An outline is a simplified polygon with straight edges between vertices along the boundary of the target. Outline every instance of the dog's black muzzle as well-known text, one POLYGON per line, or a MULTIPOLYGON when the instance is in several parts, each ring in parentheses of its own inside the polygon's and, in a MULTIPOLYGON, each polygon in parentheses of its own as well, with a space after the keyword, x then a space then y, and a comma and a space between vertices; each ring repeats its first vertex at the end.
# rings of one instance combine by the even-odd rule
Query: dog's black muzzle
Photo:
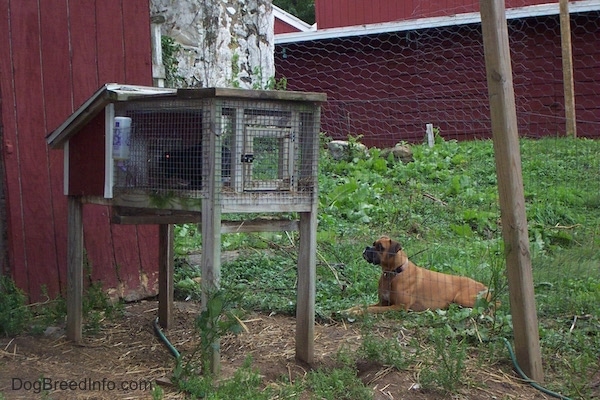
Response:
POLYGON ((375 249, 376 248, 372 247, 367 246, 363 252, 363 257, 367 262, 378 265, 380 262, 379 254, 378 253, 375 249))

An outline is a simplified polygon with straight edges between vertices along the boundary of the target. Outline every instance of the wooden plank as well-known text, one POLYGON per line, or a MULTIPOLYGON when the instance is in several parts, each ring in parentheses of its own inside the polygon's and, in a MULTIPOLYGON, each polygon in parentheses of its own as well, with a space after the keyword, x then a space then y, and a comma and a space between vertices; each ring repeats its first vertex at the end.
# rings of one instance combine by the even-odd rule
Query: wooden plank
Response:
MULTIPOLYGON (((108 1, 95 4, 97 28, 97 38, 96 45, 98 53, 97 63, 99 80, 101 84, 109 82, 126 82, 126 71, 128 66, 125 52, 124 33, 124 26, 129 22, 124 18, 121 1, 108 1)), ((132 298, 138 297, 135 292, 141 283, 140 272, 139 244, 137 238, 137 231, 136 226, 109 225, 109 234, 112 240, 111 242, 113 255, 113 267, 116 271, 121 289, 121 295, 127 299, 131 294, 132 298)), ((103 210, 103 216, 107 218, 101 224, 110 224, 110 214, 109 210, 103 210)), ((143 74, 145 71, 131 71, 132 74, 136 72, 143 74)), ((104 163, 97 168, 104 169, 104 163)), ((157 252, 155 258, 159 258, 157 252)))
MULTIPOLYGON (((116 224, 150 225, 173 224, 195 223, 201 226, 202 220, 202 213, 193 213, 155 214, 156 210, 141 210, 136 214, 121 213, 117 207, 113 209, 112 222, 116 224)), ((298 225, 298 221, 285 219, 250 219, 252 220, 232 221, 221 221, 221 233, 234 233, 265 232, 297 231, 299 229, 298 225)))
POLYGON ((521 163, 509 45, 504 3, 499 0, 480 0, 481 15, 493 137, 498 180, 498 186, 502 223, 502 230, 505 246, 511 311, 513 319, 515 349, 518 362, 525 373, 532 379, 539 382, 543 382, 543 375, 533 281, 521 167, 521 163))
MULTIPOLYGON (((128 21, 124 26, 124 35, 125 57, 127 64, 125 72, 127 84, 132 84, 152 86, 153 82, 150 18, 140 18, 141 15, 148 15, 148 4, 146 0, 122 2, 124 21, 128 21)), ((148 278, 140 280, 150 295, 152 291, 154 278, 157 266, 156 259, 162 260, 159 254, 162 248, 156 226, 136 226, 138 244, 139 248, 140 276, 148 278)), ((170 299, 163 300, 163 303, 173 303, 173 267, 172 263, 173 256, 172 243, 171 244, 169 257, 170 261, 170 272, 166 278, 169 285, 166 290, 170 293, 170 299)), ((169 315, 162 318, 168 325, 172 325, 172 312, 167 310, 163 312, 169 315)), ((159 272, 158 280, 159 286, 163 281, 159 272)), ((170 226, 170 241, 172 242, 172 226, 170 226)), ((158 269, 162 268, 162 262, 158 263, 158 269)), ((159 295, 162 288, 159 287, 159 295)), ((169 326, 161 325, 166 328, 169 326)))
POLYGON ((151 34, 149 10, 148 0, 128 0, 121 3, 123 18, 123 39, 125 70, 125 82, 129 84, 153 86, 152 69, 151 34))
POLYGON ((159 256, 158 260, 159 270, 159 277, 158 281, 159 287, 159 309, 158 311, 159 323, 163 329, 170 329, 173 325, 174 317, 173 313, 174 295, 174 285, 173 281, 174 265, 174 229, 173 225, 163 224, 159 226, 159 256))
MULTIPOLYGON (((126 2, 117 1, 101 3, 96 3, 98 30, 97 52, 101 55, 98 60, 100 82, 122 82, 132 85, 152 85, 152 77, 150 53, 150 25, 146 0, 134 0, 126 2), (144 14, 148 18, 140 18, 144 14)), ((138 298, 143 289, 151 290, 145 279, 157 271, 158 247, 158 231, 156 226, 128 226, 114 225, 110 228, 113 239, 114 258, 119 274, 119 278, 124 289, 124 296, 131 299, 138 298)))
POLYGON ((140 255, 141 271, 140 273, 142 286, 139 292, 141 299, 144 295, 151 296, 157 294, 159 277, 159 266, 158 261, 159 243, 158 226, 154 225, 155 226, 137 226, 138 240, 140 244, 140 255))
POLYGON ((113 1, 96 2, 94 7, 96 15, 96 21, 97 25, 96 34, 97 39, 95 44, 98 56, 97 60, 98 72, 98 77, 100 84, 111 82, 126 82, 126 67, 124 35, 124 26, 130 22, 125 20, 123 14, 121 1, 113 1))
MULTIPOLYGON (((99 27, 97 17, 95 0, 82 0, 75 3, 69 1, 69 10, 71 29, 72 67, 73 95, 73 111, 90 98, 104 82, 98 81, 105 78, 105 72, 101 73, 99 69, 99 59, 105 56, 97 52, 98 31, 99 27)), ((91 280, 103 282, 104 286, 111 289, 111 295, 122 295, 123 289, 119 281, 112 242, 113 238, 110 229, 108 208, 96 205, 84 206, 84 231, 86 254, 92 267, 91 280)), ((103 170, 103 164, 97 167, 103 170)))
MULTIPOLYGON (((100 86, 98 72, 96 45, 96 36, 97 26, 95 8, 96 0, 80 0, 76 2, 69 2, 69 9, 71 33, 70 46, 72 50, 71 56, 72 96, 72 112, 92 96, 100 86)), ((70 113, 64 116, 65 120, 70 113)))
POLYGON ((14 50, 12 67, 8 71, 13 71, 15 110, 17 117, 17 138, 15 143, 19 166, 19 186, 11 189, 22 191, 23 217, 23 225, 18 228, 23 230, 26 254, 24 267, 28 275, 30 300, 37 301, 43 299, 42 287, 46 288, 48 293, 55 294, 59 291, 58 275, 56 263, 57 257, 53 221, 47 217, 48 211, 52 209, 52 197, 48 173, 47 149, 43 138, 45 131, 42 71, 41 58, 41 31, 37 3, 21 2, 11 2, 11 12, 18 17, 11 20, 12 49, 27 49, 27 51, 14 50))
MULTIPOLYGON (((221 200, 221 211, 223 214, 228 213, 243 213, 266 212, 270 213, 279 212, 309 212, 311 208, 310 202, 314 195, 310 192, 261 193, 259 196, 251 192, 239 194, 230 194, 223 192, 219 195, 221 200)), ((143 191, 121 193, 115 190, 114 197, 111 203, 117 206, 132 208, 171 210, 189 211, 198 212, 202 212, 202 199, 198 199, 186 198, 182 193, 182 197, 169 197, 167 204, 160 204, 160 207, 154 199, 143 191)))
POLYGON ((299 224, 297 220, 282 220, 260 219, 252 219, 254 220, 234 221, 222 221, 221 226, 221 233, 236 233, 259 232, 271 232, 294 231, 299 231, 299 224))
POLYGON ((105 141, 104 136, 105 126, 104 113, 100 113, 94 118, 76 135, 72 136, 69 142, 69 189, 68 194, 72 195, 87 196, 103 196, 104 192, 104 185, 105 141))
POLYGON ((186 99, 191 99, 217 97, 226 97, 246 99, 259 99, 263 101, 268 100, 288 101, 309 102, 325 102, 327 98, 325 93, 285 91, 271 90, 252 90, 232 88, 201 88, 197 89, 177 89, 177 96, 186 99))
MULTIPOLYGON (((40 18, 42 30, 41 36, 42 64, 44 103, 45 132, 49 132, 61 123, 63 118, 71 112, 71 101, 70 96, 64 96, 65 87, 71 87, 71 75, 66 73, 70 69, 68 9, 67 0, 52 0, 39 3, 40 7, 40 18)), ((67 244, 67 232, 63 224, 67 219, 67 202, 64 196, 63 177, 63 152, 51 150, 46 146, 52 204, 49 215, 53 228, 53 233, 56 250, 56 261, 48 260, 51 265, 55 265, 57 278, 61 293, 65 294, 67 269, 66 265, 67 255, 66 242, 67 244)))
MULTIPOLYGON (((208 197, 202 203, 202 225, 201 230, 203 243, 201 264, 202 283, 202 308, 206 309, 210 293, 213 293, 220 288, 221 265, 221 238, 220 234, 221 214, 220 199, 221 185, 220 172, 217 176, 215 169, 220 170, 220 166, 217 166, 217 153, 211 150, 208 154, 206 177, 210 177, 207 183, 208 197)), ((218 131, 215 126, 217 122, 217 107, 213 104, 202 119, 210 124, 209 135, 203 135, 203 148, 212 149, 220 148, 220 138, 213 133, 218 131)), ((220 344, 218 339, 210 346, 212 353, 209 358, 210 368, 214 374, 218 374, 220 370, 220 344)))
POLYGON ((315 312, 316 280, 316 235, 317 221, 316 204, 312 212, 308 213, 300 213, 300 238, 298 258, 298 279, 297 296, 296 319, 296 357, 305 362, 311 364, 314 360, 314 334, 315 312))
POLYGON ((565 130, 566 136, 577 137, 577 133, 575 103, 575 96, 573 76, 573 62, 571 36, 570 18, 568 0, 559 0, 560 14, 561 42, 562 58, 565 112, 565 130))
POLYGON ((83 289, 83 221, 82 204, 79 197, 75 196, 68 196, 68 248, 67 301, 67 322, 66 335, 68 339, 77 342, 81 342, 82 338, 82 311, 83 289))
POLYGON ((23 227, 24 222, 23 203, 23 195, 19 188, 20 184, 19 156, 18 149, 18 119, 16 111, 15 82, 12 72, 16 48, 8 39, 13 37, 13 21, 22 17, 9 7, 10 2, 3 0, 0 4, 0 36, 6 42, 0 46, 0 70, 4 74, 0 80, 0 93, 2 93, 2 122, 4 152, 3 157, 6 179, 6 189, 5 193, 7 208, 6 219, 11 221, 11 226, 8 230, 6 241, 8 253, 11 265, 9 266, 12 276, 19 288, 29 293, 29 282, 27 272, 25 238, 23 227))
POLYGON ((119 272, 115 260, 113 248, 113 238, 110 231, 109 218, 109 210, 106 206, 90 204, 83 208, 84 239, 87 261, 91 267, 90 278, 95 282, 102 282, 104 287, 110 290, 111 296, 117 295, 122 296, 123 290, 119 277, 119 272))
MULTIPOLYGON (((314 334, 315 312, 316 280, 317 223, 317 210, 318 188, 315 186, 313 199, 310 212, 300 214, 300 222, 299 226, 300 238, 298 260, 298 273, 296 339, 296 357, 311 364, 314 360, 314 334)), ((308 177, 317 177, 317 163, 319 151, 318 135, 308 135, 300 142, 300 151, 304 156, 301 160, 300 170, 308 177)), ((320 121, 320 109, 317 109, 312 121, 305 121, 308 126, 304 128, 308 134, 312 131, 311 126, 320 121)))

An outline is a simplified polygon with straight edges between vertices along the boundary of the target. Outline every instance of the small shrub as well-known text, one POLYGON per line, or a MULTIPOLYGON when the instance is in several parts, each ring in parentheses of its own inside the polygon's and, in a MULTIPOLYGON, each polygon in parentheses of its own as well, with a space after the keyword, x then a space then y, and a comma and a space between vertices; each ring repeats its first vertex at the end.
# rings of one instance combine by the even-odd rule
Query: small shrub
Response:
POLYGON ((453 336, 448 337, 448 332, 446 328, 432 330, 431 337, 434 348, 434 355, 429 362, 429 365, 421 370, 420 377, 420 383, 425 388, 436 390, 441 390, 447 393, 455 393, 460 385, 462 385, 466 355, 467 346, 465 341, 453 336))
POLYGON ((24 330, 31 319, 31 313, 26 304, 27 299, 25 295, 14 283, 8 276, 0 276, 0 335, 12 336, 20 333, 24 330))
POLYGON ((313 393, 313 398, 332 400, 369 400, 373 398, 373 393, 371 389, 365 386, 357 376, 356 371, 348 367, 333 369, 318 369, 309 372, 306 378, 306 385, 308 390, 313 393))

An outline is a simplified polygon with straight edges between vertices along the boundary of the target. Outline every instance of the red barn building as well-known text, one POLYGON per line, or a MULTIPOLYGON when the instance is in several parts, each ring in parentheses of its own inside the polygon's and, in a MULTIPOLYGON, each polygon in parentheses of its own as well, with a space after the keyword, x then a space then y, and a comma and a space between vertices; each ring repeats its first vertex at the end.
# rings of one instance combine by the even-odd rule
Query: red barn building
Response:
MULTIPOLYGON (((2 273, 11 275, 19 287, 29 294, 31 302, 45 299, 46 294, 52 298, 66 289, 67 232, 67 200, 63 193, 63 152, 49 149, 44 138, 70 115, 105 82, 116 82, 152 86, 152 73, 149 6, 147 0, 83 0, 79 1, 49 0, 34 2, 19 0, 2 0, 0 4, 0 99, 1 110, 0 131, 2 137, 2 196, 4 200, 3 217, 0 223, 2 231, 1 262, 2 273)), ((103 282, 112 293, 128 299, 156 293, 158 245, 158 226, 111 225, 109 212, 106 206, 89 205, 84 208, 84 237, 89 279, 103 282)))
MULTIPOLYGON (((322 129, 334 138, 361 135, 367 145, 388 146, 403 141, 419 141, 423 139, 427 122, 439 127, 443 137, 462 139, 491 137, 487 88, 478 2, 462 0, 435 2, 420 0, 401 2, 390 0, 316 0, 317 30, 276 35, 276 69, 279 77, 286 77, 289 90, 325 91, 329 97, 322 113, 322 129)), ((534 137, 565 134, 559 4, 536 0, 508 0, 507 12, 519 128, 521 135, 534 137)), ((586 0, 570 2, 574 75, 579 136, 600 137, 598 126, 600 119, 600 2, 586 0)))

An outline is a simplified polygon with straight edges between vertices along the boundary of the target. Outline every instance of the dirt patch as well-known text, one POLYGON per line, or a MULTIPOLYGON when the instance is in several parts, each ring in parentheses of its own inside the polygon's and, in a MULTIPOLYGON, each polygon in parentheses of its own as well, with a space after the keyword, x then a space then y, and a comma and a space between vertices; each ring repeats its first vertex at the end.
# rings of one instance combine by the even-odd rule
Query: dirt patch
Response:
MULTIPOLYGON (((62 330, 49 331, 47 336, 24 336, 0 339, 0 393, 7 399, 49 398, 54 399, 152 399, 149 388, 158 380, 170 377, 174 366, 174 360, 167 349, 155 336, 152 324, 156 317, 158 305, 156 301, 144 301, 126 305, 124 316, 114 321, 104 321, 98 334, 85 336, 83 345, 76 345, 66 340, 62 330), (44 397, 38 393, 40 379, 50 388, 44 397)), ((295 319, 287 316, 251 313, 243 320, 249 332, 223 339, 222 346, 222 375, 227 377, 240 367, 247 356, 252 354, 254 366, 264 377, 265 385, 282 379, 294 380, 303 376, 311 369, 334 364, 336 355, 342 345, 352 350, 360 344, 361 334, 355 325, 335 321, 315 326, 315 364, 311 366, 295 360, 295 319)), ((546 399, 549 398, 517 379, 508 365, 483 367, 473 359, 466 367, 469 381, 453 399, 546 399)), ((359 377, 373 389, 375 399, 405 399, 428 400, 449 398, 442 394, 420 389, 418 385, 418 370, 401 371, 371 362, 358 362, 357 367, 359 377)), ((193 303, 176 303, 175 326, 165 334, 180 352, 190 351, 194 346, 193 322, 199 308, 193 303)), ((184 395, 167 385, 164 399, 185 399, 184 395)))

